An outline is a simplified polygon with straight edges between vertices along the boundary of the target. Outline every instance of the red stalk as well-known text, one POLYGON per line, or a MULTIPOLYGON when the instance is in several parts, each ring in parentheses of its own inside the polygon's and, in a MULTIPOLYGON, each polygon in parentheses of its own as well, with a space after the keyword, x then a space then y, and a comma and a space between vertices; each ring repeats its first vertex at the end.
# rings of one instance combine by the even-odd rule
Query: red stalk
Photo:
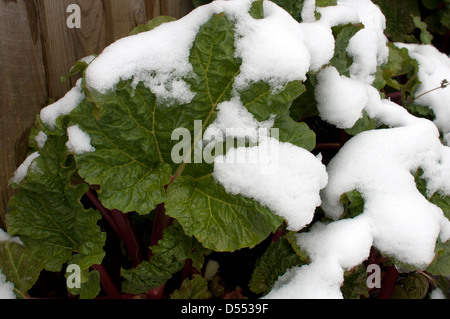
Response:
POLYGON ((142 262, 143 258, 142 252, 137 237, 129 219, 129 216, 117 210, 110 211, 104 207, 93 190, 89 190, 86 194, 87 196, 109 224, 113 229, 116 234, 123 240, 126 248, 131 259, 135 267, 142 262))
POLYGON ((377 298, 380 299, 390 299, 394 290, 399 273, 398 272, 395 266, 396 265, 392 265, 387 268, 387 269, 384 276, 381 287, 380 291, 377 298))
POLYGON ((135 267, 139 265, 143 260, 142 250, 141 250, 137 236, 132 226, 128 215, 124 214, 117 210, 113 210, 109 212, 117 226, 119 233, 119 235, 124 242, 130 258, 132 261, 135 267))
POLYGON ((91 267, 93 270, 97 270, 100 274, 100 281, 101 285, 103 288, 109 299, 121 299, 121 296, 119 292, 111 279, 104 266, 100 264, 95 264, 91 267))
POLYGON ((86 195, 92 203, 96 208, 102 215, 108 223, 113 229, 115 233, 119 234, 119 230, 117 226, 108 209, 105 208, 101 203, 96 194, 93 190, 90 189, 90 190, 86 192, 86 195))
POLYGON ((165 214, 165 212, 164 203, 162 203, 157 205, 155 216, 152 227, 152 231, 150 240, 149 245, 148 260, 150 259, 153 254, 151 250, 151 247, 157 244, 159 240, 163 237, 163 230, 168 227, 171 223, 172 222, 172 218, 165 214))

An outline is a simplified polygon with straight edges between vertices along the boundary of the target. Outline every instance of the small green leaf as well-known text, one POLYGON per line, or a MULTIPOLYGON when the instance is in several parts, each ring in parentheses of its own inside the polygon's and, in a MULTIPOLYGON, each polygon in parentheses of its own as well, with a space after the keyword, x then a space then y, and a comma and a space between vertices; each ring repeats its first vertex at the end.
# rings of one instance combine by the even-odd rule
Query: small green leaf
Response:
POLYGON ((333 58, 330 61, 330 65, 335 67, 341 75, 349 76, 349 69, 353 62, 352 57, 348 54, 347 49, 350 39, 359 31, 365 27, 360 23, 358 24, 354 24, 340 25, 332 28, 333 34, 335 38, 335 50, 333 58))
POLYGON ((277 279, 289 269, 295 266, 305 265, 306 261, 301 259, 296 253, 287 239, 281 238, 276 242, 272 242, 265 252, 256 262, 249 285, 250 290, 257 294, 266 293, 270 290, 277 279))
POLYGON ((340 196, 340 204, 341 202, 344 206, 344 212, 343 217, 346 218, 353 218, 363 213, 364 209, 364 200, 360 192, 356 190, 350 192, 348 192, 340 196))
POLYGON ((263 19, 264 17, 264 12, 263 1, 265 0, 257 0, 252 3, 252 4, 249 12, 252 17, 256 19, 263 19))
MULTIPOLYGON (((83 73, 88 66, 89 65, 86 61, 86 60, 81 59, 74 64, 67 74, 60 79, 62 83, 66 81, 74 76, 79 73, 83 73)), ((96 57, 96 55, 92 56, 95 57, 96 57)))
POLYGON ((204 278, 199 275, 194 274, 192 279, 186 278, 179 289, 174 291, 170 296, 170 299, 209 299, 213 296, 209 290, 208 292, 208 281, 204 278))
POLYGON ((176 18, 169 16, 159 16, 151 20, 146 24, 144 25, 140 25, 136 27, 130 32, 130 36, 149 31, 165 23, 170 22, 177 20, 176 18))
POLYGON ((423 299, 426 297, 429 287, 429 283, 427 278, 420 274, 414 273, 407 275, 407 277, 400 280, 400 284, 395 287, 391 299, 423 299))
POLYGON ((149 261, 142 262, 139 266, 134 269, 122 269, 121 275, 125 280, 123 287, 124 292, 134 294, 143 293, 153 288, 158 287, 171 278, 173 274, 181 270, 185 263, 186 259, 190 258, 195 261, 196 266, 200 268, 204 261, 203 256, 208 253, 195 239, 185 235, 178 223, 177 223, 165 229, 163 233, 163 238, 158 241, 157 245, 151 247, 152 255, 149 261))
POLYGON ((304 0, 272 0, 274 3, 281 7, 289 13, 296 21, 301 22, 302 22, 302 18, 301 14, 303 8, 304 0))
POLYGON ((369 293, 367 285, 367 270, 363 263, 350 271, 346 271, 344 275, 344 282, 341 287, 341 291, 343 295, 344 299, 359 299, 363 296, 364 297, 369 297, 369 293))
POLYGON ((365 110, 363 110, 362 114, 363 116, 356 122, 352 128, 346 129, 344 130, 350 135, 354 136, 362 132, 370 130, 373 130, 377 128, 377 124, 375 120, 370 118, 365 110))
POLYGON ((421 33, 420 34, 420 39, 423 45, 424 44, 431 44, 433 39, 433 35, 429 32, 427 28, 428 28, 427 24, 421 20, 422 19, 418 16, 412 16, 413 20, 413 22, 416 28, 420 29, 421 33))
POLYGON ((450 240, 447 240, 447 242, 443 243, 438 239, 435 250, 436 255, 433 261, 427 268, 428 272, 434 275, 449 276, 450 274, 450 240))

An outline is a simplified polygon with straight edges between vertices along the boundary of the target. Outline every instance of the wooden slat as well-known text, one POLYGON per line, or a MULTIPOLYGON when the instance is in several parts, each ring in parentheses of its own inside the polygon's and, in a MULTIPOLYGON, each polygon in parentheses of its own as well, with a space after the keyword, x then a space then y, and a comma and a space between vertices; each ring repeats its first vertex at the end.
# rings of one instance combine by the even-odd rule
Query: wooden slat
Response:
POLYGON ((101 51, 107 44, 105 25, 105 19, 102 2, 99 0, 78 0, 76 3, 81 7, 81 28, 68 28, 66 23, 70 13, 66 12, 68 5, 75 2, 72 0, 42 0, 38 2, 39 8, 44 51, 44 60, 46 68, 47 78, 47 82, 49 86, 49 96, 54 99, 59 99, 74 85, 73 81, 65 83, 60 83, 60 77, 65 75, 76 61, 86 56, 101 51))
POLYGON ((193 7, 192 1, 188 0, 161 0, 161 15, 166 15, 171 16, 176 18, 180 18, 192 11, 193 7))
POLYGON ((35 117, 41 106, 47 102, 47 92, 45 70, 43 63, 43 58, 41 42, 39 34, 38 11, 33 1, 20 1, 0 1, 0 131, 0 203, 1 227, 4 228, 4 218, 9 198, 13 193, 12 188, 8 186, 8 181, 12 176, 17 167, 25 159, 27 148, 28 131, 34 123, 35 117))

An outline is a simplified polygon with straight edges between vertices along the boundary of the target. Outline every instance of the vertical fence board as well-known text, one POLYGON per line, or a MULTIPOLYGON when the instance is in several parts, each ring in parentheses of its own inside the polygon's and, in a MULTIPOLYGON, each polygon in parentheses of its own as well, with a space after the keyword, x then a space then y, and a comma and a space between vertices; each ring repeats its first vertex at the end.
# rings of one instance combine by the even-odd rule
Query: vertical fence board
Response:
POLYGON ((188 0, 161 0, 161 15, 165 15, 172 16, 176 18, 180 18, 184 16, 188 13, 193 9, 193 6, 192 1, 188 0))
POLYGON ((24 159, 26 155, 27 131, 33 124, 40 107, 47 101, 47 92, 45 72, 43 61, 42 48, 39 33, 38 15, 37 8, 33 1, 8 1, 0 0, 0 129, 0 204, 1 226, 4 227, 4 218, 9 197, 13 194, 13 190, 9 187, 8 182, 17 167, 24 159))
POLYGON ((107 43, 105 27, 105 19, 102 4, 100 0, 80 0, 76 1, 81 10, 81 29, 75 28, 71 29, 67 27, 67 19, 70 14, 66 12, 68 5, 75 2, 72 0, 39 0, 40 8, 40 14, 47 80, 49 87, 49 96, 54 99, 59 99, 75 84, 69 81, 65 83, 60 83, 60 77, 65 75, 76 61, 88 55, 96 53, 105 47, 107 43))

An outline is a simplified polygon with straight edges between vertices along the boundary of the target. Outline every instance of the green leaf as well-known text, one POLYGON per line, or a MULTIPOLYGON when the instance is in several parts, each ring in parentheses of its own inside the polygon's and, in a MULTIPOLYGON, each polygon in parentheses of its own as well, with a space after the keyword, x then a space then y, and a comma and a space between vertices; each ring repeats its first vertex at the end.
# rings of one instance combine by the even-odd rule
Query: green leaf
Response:
POLYGON ((264 17, 264 11, 263 4, 263 0, 257 0, 252 3, 252 4, 249 12, 252 17, 256 19, 263 19, 264 17))
POLYGON ((315 98, 315 77, 313 74, 309 74, 307 79, 304 83, 305 88, 305 92, 294 100, 290 108, 290 115, 293 120, 297 122, 300 122, 307 118, 317 116, 319 113, 317 107, 317 102, 315 98))
POLYGON ((363 296, 364 297, 369 297, 369 293, 367 285, 367 270, 363 263, 350 271, 346 271, 344 275, 344 282, 341 287, 341 291, 343 295, 344 299, 359 299, 363 296))
MULTIPOLYGON (((240 72, 241 60, 236 57, 234 22, 229 20, 225 14, 214 14, 207 23, 201 26, 190 51, 189 59, 194 73, 184 79, 195 95, 190 102, 182 105, 175 102, 169 106, 163 101, 157 101, 156 96, 142 83, 132 86, 133 79, 120 82, 114 91, 105 95, 87 92, 88 100, 83 101, 70 115, 71 122, 67 125, 77 125, 90 136, 94 152, 75 155, 80 176, 92 185, 100 185, 99 197, 105 207, 126 212, 135 211, 143 215, 151 212, 157 204, 164 202, 167 214, 179 221, 187 235, 196 237, 206 247, 219 250, 232 250, 254 246, 267 237, 283 220, 251 199, 230 195, 210 177, 200 180, 212 173, 213 166, 205 162, 195 164, 193 152, 187 154, 182 163, 173 163, 172 150, 178 142, 172 140, 172 131, 182 127, 189 131, 191 150, 200 139, 195 129, 195 121, 201 121, 200 134, 216 119, 219 104, 238 97, 243 104, 258 121, 267 121, 275 114, 274 128, 278 128, 280 140, 311 150, 315 147, 315 134, 303 123, 296 123, 289 115, 292 101, 306 90, 300 81, 291 81, 275 93, 268 83, 260 82, 250 83, 248 88, 239 90, 233 86, 235 78, 240 72), (177 177, 165 193, 165 188, 173 176, 177 177), (260 226, 251 225, 254 219, 262 220, 260 226), (221 203, 224 197, 228 201, 226 206, 221 203), (185 196, 194 196, 195 202, 185 196), (207 227, 197 224, 205 222, 207 227), (212 208, 207 205, 208 201, 212 203, 212 208)), ((254 9, 259 5, 256 1, 254 9)))
POLYGON ((79 105, 71 114, 71 124, 76 124, 91 137, 91 145, 95 148, 95 152, 75 155, 80 175, 91 185, 101 185, 101 189, 98 193, 103 205, 109 209, 117 209, 123 212, 137 211, 142 214, 150 213, 158 204, 164 201, 164 186, 169 183, 171 170, 169 165, 161 162, 158 141, 155 131, 153 113, 156 106, 156 100, 154 95, 147 93, 142 85, 138 88, 133 96, 128 85, 123 84, 117 88, 114 102, 99 104, 101 108, 98 121, 94 116, 86 116, 96 111, 96 106, 86 100, 79 105))
POLYGON ((174 291, 170 296, 170 299, 210 299, 212 295, 210 291, 208 291, 208 281, 200 275, 194 274, 192 279, 186 278, 179 289, 174 291))
POLYGON ((412 16, 413 20, 413 22, 416 28, 420 29, 421 33, 420 34, 420 39, 423 45, 424 44, 431 44, 433 39, 433 35, 429 32, 427 28, 428 28, 427 24, 421 20, 422 19, 418 16, 412 16))
POLYGON ((281 7, 289 13, 293 18, 299 22, 302 22, 302 18, 301 14, 303 8, 304 0, 272 0, 274 3, 281 7))
POLYGON ((272 242, 265 252, 256 262, 249 285, 250 290, 257 294, 266 293, 271 289, 276 280, 288 270, 293 267, 302 265, 306 263, 306 261, 301 259, 296 253, 288 240, 284 238, 280 238, 277 242, 272 242))
POLYGON ((27 178, 19 185, 19 192, 9 200, 9 206, 11 210, 7 216, 7 223, 8 231, 11 236, 19 235, 27 248, 36 256, 43 260, 45 269, 52 271, 59 271, 63 263, 71 259, 73 254, 78 254, 85 267, 95 263, 101 263, 104 256, 103 248, 105 241, 105 235, 96 224, 100 217, 98 212, 84 209, 79 201, 88 188, 86 184, 72 185, 69 178, 75 171, 74 162, 66 154, 65 144, 66 138, 58 136, 50 136, 35 162, 35 166, 29 169, 27 178))
POLYGON ((447 242, 443 243, 438 239, 435 250, 436 255, 432 263, 428 266, 426 270, 430 273, 434 275, 449 276, 450 274, 450 240, 447 240, 447 242))
POLYGON ((365 27, 360 23, 358 24, 354 24, 340 25, 332 28, 333 34, 335 38, 335 50, 333 58, 330 61, 330 65, 335 67, 339 71, 340 75, 344 75, 349 76, 349 69, 353 62, 352 57, 348 54, 347 49, 350 39, 359 31, 365 27))
POLYGON ((408 274, 406 278, 400 280, 400 285, 395 286, 391 299, 424 299, 427 294, 429 287, 429 283, 427 278, 420 274, 415 273, 411 274, 408 274))
POLYGON ((247 90, 240 92, 241 101, 250 113, 259 121, 264 121, 270 118, 271 114, 276 114, 273 128, 279 128, 279 140, 282 142, 287 142, 311 151, 315 146, 315 133, 308 127, 306 123, 301 123, 294 121, 290 115, 290 109, 293 101, 300 96, 306 91, 306 87, 299 81, 294 81, 288 83, 283 91, 277 94, 273 94, 269 84, 262 82, 253 83, 247 90))
POLYGON ((7 281, 14 283, 14 292, 17 297, 21 299, 25 298, 27 292, 35 283, 38 279, 43 266, 40 258, 32 258, 31 251, 19 244, 14 242, 0 242, 0 267, 1 271, 5 276, 7 281))
POLYGON ((344 211, 343 218, 353 218, 363 213, 364 209, 364 200, 360 192, 356 190, 342 194, 340 198, 340 204, 341 202, 344 206, 344 211))
POLYGON ((412 34, 415 28, 411 15, 420 16, 420 12, 417 0, 389 1, 391 0, 373 0, 373 2, 379 6, 386 18, 386 26, 385 35, 393 42, 415 42, 415 38, 412 34))
POLYGON ((122 269, 121 276, 126 280, 123 284, 123 291, 127 293, 136 294, 143 293, 153 288, 158 287, 171 278, 173 274, 181 270, 185 263, 186 259, 190 258, 195 261, 194 265, 200 268, 204 261, 203 256, 208 253, 208 250, 204 249, 195 239, 185 235, 179 224, 175 224, 165 229, 163 233, 163 238, 158 241, 157 245, 151 247, 152 255, 149 261, 142 262, 139 266, 134 269, 122 269))
POLYGON ((370 130, 373 130, 377 128, 377 124, 375 120, 370 118, 365 110, 363 110, 362 113, 363 116, 356 122, 352 128, 346 129, 344 130, 350 135, 354 136, 362 132, 370 130))
POLYGON ((316 0, 316 7, 322 7, 333 6, 337 5, 337 0, 316 0))
POLYGON ((88 66, 89 65, 85 60, 81 59, 74 64, 69 71, 65 76, 61 77, 61 82, 65 82, 66 81, 74 76, 79 73, 83 73, 88 66))
MULTIPOLYGON (((79 299, 94 299, 99 294, 101 290, 100 281, 100 274, 97 270, 89 271, 89 269, 85 269, 81 271, 80 277, 80 288, 68 288, 69 292, 73 295, 79 295, 79 299)), ((66 272, 66 278, 71 274, 66 272)))
POLYGON ((194 6, 194 7, 198 7, 209 3, 213 1, 214 0, 192 0, 192 2, 194 6))
POLYGON ((169 16, 158 16, 151 20, 146 24, 144 25, 140 25, 136 27, 130 32, 130 36, 149 31, 165 23, 170 22, 177 20, 176 18, 169 16))
POLYGON ((282 218, 273 214, 270 210, 262 206, 253 200, 239 195, 229 195, 223 187, 215 182, 213 177, 209 175, 203 178, 195 179, 191 177, 179 177, 169 186, 166 204, 166 213, 180 222, 187 235, 196 237, 205 247, 217 251, 233 251, 245 247, 253 247, 262 241, 282 223, 282 218))

